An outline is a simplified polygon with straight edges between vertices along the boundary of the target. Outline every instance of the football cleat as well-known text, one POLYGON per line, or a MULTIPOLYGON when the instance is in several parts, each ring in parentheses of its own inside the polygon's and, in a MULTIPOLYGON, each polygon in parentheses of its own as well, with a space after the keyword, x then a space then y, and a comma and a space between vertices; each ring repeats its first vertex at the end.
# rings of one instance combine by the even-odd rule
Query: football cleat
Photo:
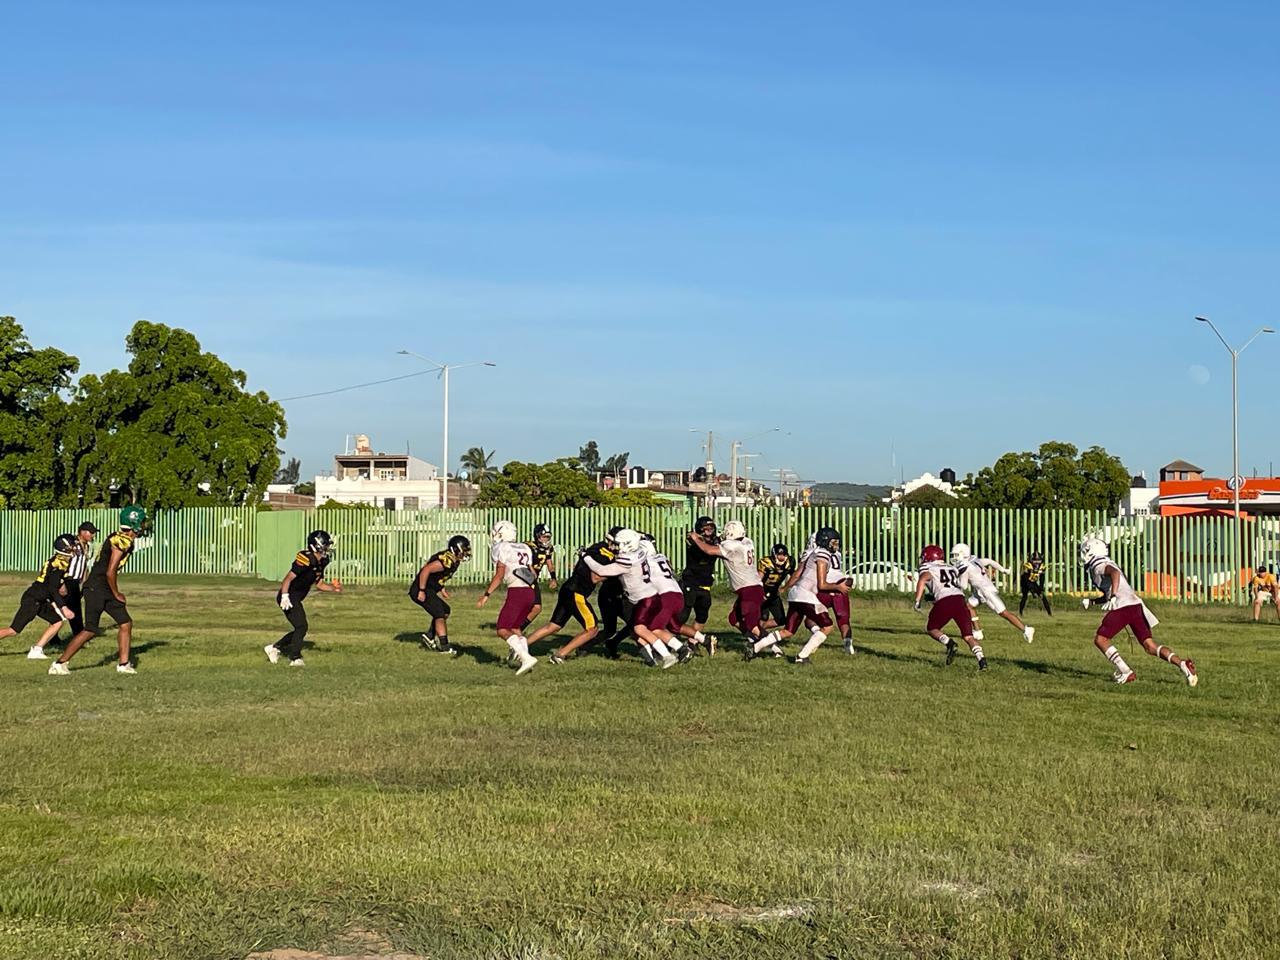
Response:
POLYGON ((1136 681, 1136 673, 1132 670, 1126 670, 1124 671, 1117 671, 1113 676, 1114 682, 1118 684, 1128 684, 1136 681))
POLYGON ((977 659, 978 667, 979 671, 983 671, 987 670, 988 666, 987 660, 983 657, 977 659))
POLYGON ((694 652, 688 644, 681 646, 675 655, 678 662, 683 663, 687 662, 694 657, 694 652))
POLYGON ((270 663, 274 664, 278 662, 280 651, 274 644, 267 644, 263 649, 266 656, 270 663))
POLYGON ((137 672, 133 665, 127 662, 125 663, 118 663, 116 667, 116 672, 120 674, 133 675, 137 672))
POLYGON ((67 664, 58 661, 54 661, 47 671, 49 675, 58 676, 65 676, 71 673, 67 664))
POLYGON ((1033 642, 1035 633, 1035 628, 1031 626, 1026 626, 1023 634, 1026 641, 1029 644, 1033 642))
POLYGON ((811 665, 811 661, 810 658, 803 657, 797 656, 793 661, 795 665, 800 666, 804 666, 811 665))
POLYGON ((668 669, 674 666, 679 662, 676 656, 670 653, 669 653, 661 658, 660 665, 663 670, 668 669))
POLYGON ((558 654, 553 652, 548 657, 548 662, 553 665, 562 665, 566 663, 566 659, 558 654))
POLYGON ((770 649, 775 659, 781 659, 786 657, 780 645, 775 643, 770 649))
POLYGON ((708 656, 713 656, 716 654, 718 647, 718 637, 715 635, 707 635, 706 640, 706 647, 708 656))
POLYGON ((37 646, 32 646, 25 657, 29 660, 43 660, 48 658, 41 647, 37 646))
POLYGON ((420 634, 422 644, 425 649, 434 651, 439 649, 439 646, 434 636, 426 633, 420 634))
POLYGON ((843 652, 847 655, 852 656, 857 655, 851 639, 845 639, 843 646, 843 652))
POLYGON ((646 665, 651 667, 656 666, 655 656, 653 650, 647 645, 642 644, 640 647, 640 658, 646 665))
POLYGON ((744 651, 744 660, 748 662, 756 658, 758 655, 755 650, 752 642, 748 638, 748 642, 745 644, 744 651))
POLYGON ((945 650, 946 650, 945 664, 949 666, 952 664, 957 654, 957 643, 953 640, 948 640, 945 650))
POLYGON ((305 667, 305 663, 302 657, 290 660, 289 665, 291 667, 305 667))
POLYGON ((520 667, 516 670, 516 676, 519 676, 529 671, 538 663, 538 659, 530 655, 526 654, 521 657, 520 667))
POLYGON ((1181 669, 1187 682, 1190 687, 1195 688, 1198 684, 1198 676, 1193 662, 1188 659, 1184 659, 1181 665, 1181 669))

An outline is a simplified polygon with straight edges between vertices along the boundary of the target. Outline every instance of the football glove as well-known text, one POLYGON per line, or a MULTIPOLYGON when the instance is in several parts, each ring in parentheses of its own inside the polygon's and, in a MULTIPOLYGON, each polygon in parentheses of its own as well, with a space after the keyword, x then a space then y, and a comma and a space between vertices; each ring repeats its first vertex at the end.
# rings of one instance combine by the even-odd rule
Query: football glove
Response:
POLYGON ((281 595, 279 603, 280 608, 284 611, 289 611, 293 606, 291 598, 287 592, 281 595))

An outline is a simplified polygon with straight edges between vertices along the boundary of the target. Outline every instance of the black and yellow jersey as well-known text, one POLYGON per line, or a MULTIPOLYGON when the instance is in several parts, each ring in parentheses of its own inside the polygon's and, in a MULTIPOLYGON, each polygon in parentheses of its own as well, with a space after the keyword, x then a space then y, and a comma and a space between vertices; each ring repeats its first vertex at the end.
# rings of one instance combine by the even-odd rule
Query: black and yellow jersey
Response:
POLYGON ((717 556, 705 553, 695 544, 691 542, 686 547, 686 562, 679 581, 682 586, 710 589, 713 584, 717 560, 717 556))
POLYGON ((289 586, 289 597, 296 602, 304 599, 313 587, 324 578, 325 571, 330 561, 329 557, 319 557, 308 549, 296 554, 290 571, 295 576, 289 586))
MULTIPOLYGON (((424 566, 436 563, 440 564, 442 570, 429 572, 426 582, 425 589, 429 592, 439 592, 447 581, 456 573, 462 560, 451 550, 445 549, 431 556, 424 566)), ((416 595, 418 588, 418 575, 415 575, 410 585, 410 592, 416 595)))
POLYGON ((796 571, 796 559, 788 554, 781 565, 777 563, 775 557, 771 556, 761 558, 758 563, 758 571, 761 577, 763 587, 767 597, 774 596, 796 571))
POLYGON ((616 555, 607 545, 605 541, 601 541, 587 547, 581 551, 570 578, 574 592, 585 597, 591 595, 596 585, 593 572, 585 559, 589 557, 603 567, 616 561, 616 555))
POLYGON ((67 575, 71 558, 65 555, 55 554, 47 560, 32 583, 31 590, 54 602, 58 602, 59 590, 63 580, 67 575))
POLYGON ((86 589, 92 586, 99 586, 105 589, 108 585, 106 577, 113 552, 118 551, 122 554, 117 567, 117 572, 123 570, 127 563, 135 546, 135 539, 121 532, 118 532, 109 536, 104 547, 98 554, 86 580, 86 589))
POLYGON ((524 544, 531 550, 532 561, 529 568, 536 574, 540 574, 544 567, 553 559, 554 551, 554 545, 542 546, 533 541, 529 541, 524 544))
POLYGON ((1028 583, 1038 583, 1045 572, 1045 567, 1043 563, 1035 564, 1029 561, 1023 564, 1022 572, 1022 576, 1028 583))

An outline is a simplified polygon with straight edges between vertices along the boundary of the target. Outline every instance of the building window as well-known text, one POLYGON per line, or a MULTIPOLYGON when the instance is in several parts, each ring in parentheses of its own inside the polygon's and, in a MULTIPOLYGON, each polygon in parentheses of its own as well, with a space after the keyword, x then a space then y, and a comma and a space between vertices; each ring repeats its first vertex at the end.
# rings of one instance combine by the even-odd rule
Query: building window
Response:
POLYGON ((378 479, 384 481, 397 479, 399 475, 395 469, 378 469, 378 479))
POLYGON ((403 498, 403 509, 408 510, 415 510, 419 509, 419 498, 415 496, 407 496, 403 498))

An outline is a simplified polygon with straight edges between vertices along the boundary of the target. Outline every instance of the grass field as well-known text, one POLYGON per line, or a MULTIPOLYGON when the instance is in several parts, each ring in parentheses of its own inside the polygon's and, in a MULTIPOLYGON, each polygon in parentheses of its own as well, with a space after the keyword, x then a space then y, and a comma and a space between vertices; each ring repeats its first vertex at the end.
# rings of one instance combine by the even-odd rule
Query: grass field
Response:
MULTIPOLYGON (((1203 682, 1191 691, 1175 669, 1123 647, 1140 681, 1121 689, 1089 641, 1099 615, 1066 608, 1051 620, 1028 616, 1040 633, 1030 648, 1005 623, 987 623, 988 673, 963 654, 950 669, 905 601, 856 604, 857 658, 824 647, 807 671, 776 660, 742 662, 735 648, 665 672, 591 655, 515 679, 490 628, 498 607, 474 610, 474 592, 458 591, 451 637, 466 648, 457 660, 424 652, 413 642, 425 619, 396 586, 309 599, 313 643, 304 670, 268 666, 260 648, 285 630, 266 582, 124 577, 136 621, 137 677, 115 674, 113 637, 90 643, 63 679, 22 658, 36 626, 0 650, 0 957, 240 958, 288 947, 334 955, 392 952, 434 958, 653 957, 1256 957, 1280 955, 1280 626, 1248 624, 1246 611, 1161 607, 1160 639, 1197 660, 1203 682)), ((3 576, 0 594, 14 608, 25 578, 3 576)))

